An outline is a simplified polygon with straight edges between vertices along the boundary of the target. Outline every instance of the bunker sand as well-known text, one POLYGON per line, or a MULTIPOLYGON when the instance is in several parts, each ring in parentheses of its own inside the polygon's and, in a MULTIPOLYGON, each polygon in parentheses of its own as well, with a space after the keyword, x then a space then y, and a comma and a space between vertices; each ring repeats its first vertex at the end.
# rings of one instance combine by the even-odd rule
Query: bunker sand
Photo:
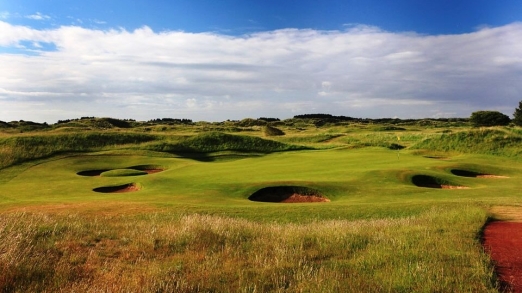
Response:
POLYGON ((502 292, 522 292, 522 256, 520 252, 522 249, 522 207, 508 206, 496 206, 491 209, 491 212, 495 218, 502 219, 497 221, 490 222, 485 228, 483 234, 483 244, 484 248, 489 254, 495 265, 495 269, 500 281, 502 292))

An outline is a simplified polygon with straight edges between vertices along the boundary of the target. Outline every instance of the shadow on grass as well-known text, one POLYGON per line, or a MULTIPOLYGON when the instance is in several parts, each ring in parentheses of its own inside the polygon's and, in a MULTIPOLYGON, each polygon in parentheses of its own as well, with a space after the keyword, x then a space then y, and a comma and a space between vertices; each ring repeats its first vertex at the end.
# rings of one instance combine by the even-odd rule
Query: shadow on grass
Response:
POLYGON ((251 157, 258 157, 263 156, 266 154, 254 153, 241 153, 237 152, 231 153, 209 153, 187 152, 169 152, 172 154, 181 158, 185 159, 189 159, 201 162, 206 162, 227 161, 243 159, 251 157))
POLYGON ((266 187, 259 190, 247 198, 252 201, 263 202, 279 203, 290 202, 326 202, 331 201, 325 197, 317 190, 311 188, 299 186, 274 186, 270 187, 266 187))

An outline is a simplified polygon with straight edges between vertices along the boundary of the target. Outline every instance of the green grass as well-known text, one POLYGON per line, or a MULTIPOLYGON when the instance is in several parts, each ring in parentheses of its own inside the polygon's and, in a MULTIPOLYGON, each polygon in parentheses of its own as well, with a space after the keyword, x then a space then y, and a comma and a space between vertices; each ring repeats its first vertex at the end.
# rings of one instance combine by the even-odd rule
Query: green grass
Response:
POLYGON ((218 132, 210 132, 197 135, 175 143, 164 142, 157 144, 151 145, 146 149, 157 151, 176 153, 208 153, 224 151, 234 151, 266 153, 286 151, 293 150, 306 149, 306 147, 287 144, 271 140, 263 139, 255 136, 235 135, 218 132))
POLYGON ((522 136, 519 129, 513 130, 502 128, 489 128, 485 129, 476 129, 468 131, 463 131, 447 134, 443 134, 440 136, 427 139, 414 146, 417 149, 425 149, 446 152, 454 152, 497 155, 502 156, 516 157, 522 154, 522 148, 520 148, 522 141, 522 136))
POLYGON ((136 176, 147 175, 146 171, 137 170, 133 169, 116 169, 107 171, 101 173, 100 176, 105 177, 111 177, 130 176, 136 176))
MULTIPOLYGON (((488 208, 495 205, 521 205, 520 184, 522 164, 507 151, 482 151, 484 146, 476 146, 474 154, 456 147, 465 137, 490 138, 489 143, 497 146, 498 131, 516 139, 520 134, 517 129, 494 130, 482 134, 460 129, 442 134, 432 130, 401 130, 399 141, 395 132, 361 130, 336 126, 335 131, 311 130, 307 132, 285 130, 286 135, 275 140, 261 139, 256 135, 235 135, 211 132, 192 135, 172 133, 133 143, 87 145, 79 153, 71 143, 70 154, 53 156, 53 152, 32 161, 27 153, 25 162, 0 169, 0 257, 0 291, 15 292, 39 291, 130 292, 397 292, 496 292, 497 285, 491 262, 480 245, 481 230, 488 218, 488 208), (248 197, 260 189, 274 186, 295 186, 304 190, 314 190, 332 201, 323 203, 281 204, 249 201, 248 197), (412 181, 416 175, 426 175, 438 182, 470 187, 468 189, 442 189, 418 187, 412 181), (96 193, 93 188, 130 184, 140 185, 140 190, 128 193, 96 193), (486 174, 503 175, 509 178, 477 178, 454 175, 453 169, 486 174), (105 170, 104 176, 81 176, 76 173, 90 170, 105 170), (399 151, 387 149, 390 143, 401 143, 411 148, 399 151), (154 167, 165 171, 146 175, 141 172, 154 167), (141 176, 122 176, 137 171, 141 176)), ((52 134, 50 139, 70 141, 80 133, 58 139, 52 134)), ((137 133, 121 132, 129 140, 137 133)), ((516 150, 515 144, 505 144, 506 148, 516 150)))
POLYGON ((83 133, 59 134, 40 134, 28 136, 27 135, 15 136, 4 138, 0 138, 0 169, 16 164, 31 160, 53 156, 61 153, 72 152, 84 152, 100 150, 107 147, 119 146, 127 144, 136 144, 145 142, 155 140, 156 136, 129 132, 87 132, 83 133))

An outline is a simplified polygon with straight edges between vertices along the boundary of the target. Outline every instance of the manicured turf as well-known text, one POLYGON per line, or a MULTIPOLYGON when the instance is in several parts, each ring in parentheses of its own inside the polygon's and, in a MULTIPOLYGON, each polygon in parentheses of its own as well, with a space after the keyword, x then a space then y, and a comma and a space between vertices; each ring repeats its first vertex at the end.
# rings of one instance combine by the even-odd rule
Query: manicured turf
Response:
POLYGON ((309 217, 323 219, 339 218, 348 219, 403 216, 417 213, 434 204, 439 205, 471 202, 489 204, 507 200, 513 202, 518 202, 519 174, 522 167, 505 159, 474 155, 462 155, 443 160, 429 158, 404 151, 398 157, 397 152, 381 148, 366 148, 362 149, 342 149, 286 152, 248 158, 206 162, 183 158, 163 158, 93 154, 79 155, 53 160, 31 167, 4 184, 0 192, 2 207, 59 203, 71 203, 97 201, 140 202, 175 210, 179 209, 229 214, 242 217, 271 220, 275 211, 281 213, 277 220, 290 221, 305 220, 309 217), (281 185, 293 185, 314 188, 332 201, 324 204, 296 204, 300 207, 248 201, 248 197, 262 188, 281 185), (93 192, 94 188, 130 183, 129 179, 142 185, 141 190, 132 194, 102 195, 93 192), (463 190, 442 190, 416 186, 413 182, 419 175, 470 188, 463 190), (458 176, 450 171, 455 170, 480 170, 484 173, 508 176, 510 178, 478 178, 458 176), (146 175, 144 171, 131 171, 127 168, 138 165, 163 165, 167 169, 160 173, 146 175), (103 172, 100 177, 81 176, 76 173, 89 170, 113 170, 103 172), (129 171, 137 176, 127 177, 129 171))

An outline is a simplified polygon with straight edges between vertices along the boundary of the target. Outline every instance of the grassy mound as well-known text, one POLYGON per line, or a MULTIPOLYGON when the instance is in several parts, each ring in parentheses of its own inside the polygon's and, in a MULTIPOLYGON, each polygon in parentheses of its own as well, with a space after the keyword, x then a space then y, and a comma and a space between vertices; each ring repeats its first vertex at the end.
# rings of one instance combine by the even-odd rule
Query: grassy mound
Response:
POLYGON ((177 143, 173 143, 163 142, 148 146, 149 150, 168 152, 188 152, 207 153, 225 151, 237 151, 250 152, 267 153, 292 150, 310 149, 309 148, 302 146, 291 145, 275 141, 263 139, 258 137, 228 134, 217 132, 209 132, 192 137, 177 143))
POLYGON ((138 166, 133 166, 126 169, 132 169, 136 170, 143 171, 149 174, 152 173, 156 173, 161 172, 167 169, 167 167, 158 165, 136 165, 138 166))
POLYGON ((263 132, 265 136, 281 136, 286 134, 281 130, 275 127, 268 125, 267 125, 263 127, 263 132))
POLYGON ((138 176, 145 175, 149 174, 145 171, 133 169, 116 169, 108 171, 107 171, 100 174, 100 176, 105 177, 113 177, 132 176, 138 176))
POLYGON ((412 147, 414 149, 423 149, 442 152, 452 152, 471 153, 495 155, 512 156, 516 156, 522 154, 522 149, 519 147, 522 142, 522 136, 518 131, 514 131, 498 128, 500 129, 492 129, 465 131, 447 134, 443 134, 439 137, 429 138, 420 142, 412 147))
POLYGON ((83 152, 100 150, 105 147, 112 147, 116 145, 135 144, 156 140, 156 136, 144 134, 128 132, 90 132, 86 133, 69 133, 48 135, 18 136, 0 139, 0 145, 2 145, 0 152, 0 169, 19 163, 30 160, 48 157, 61 153, 68 152, 83 152))

